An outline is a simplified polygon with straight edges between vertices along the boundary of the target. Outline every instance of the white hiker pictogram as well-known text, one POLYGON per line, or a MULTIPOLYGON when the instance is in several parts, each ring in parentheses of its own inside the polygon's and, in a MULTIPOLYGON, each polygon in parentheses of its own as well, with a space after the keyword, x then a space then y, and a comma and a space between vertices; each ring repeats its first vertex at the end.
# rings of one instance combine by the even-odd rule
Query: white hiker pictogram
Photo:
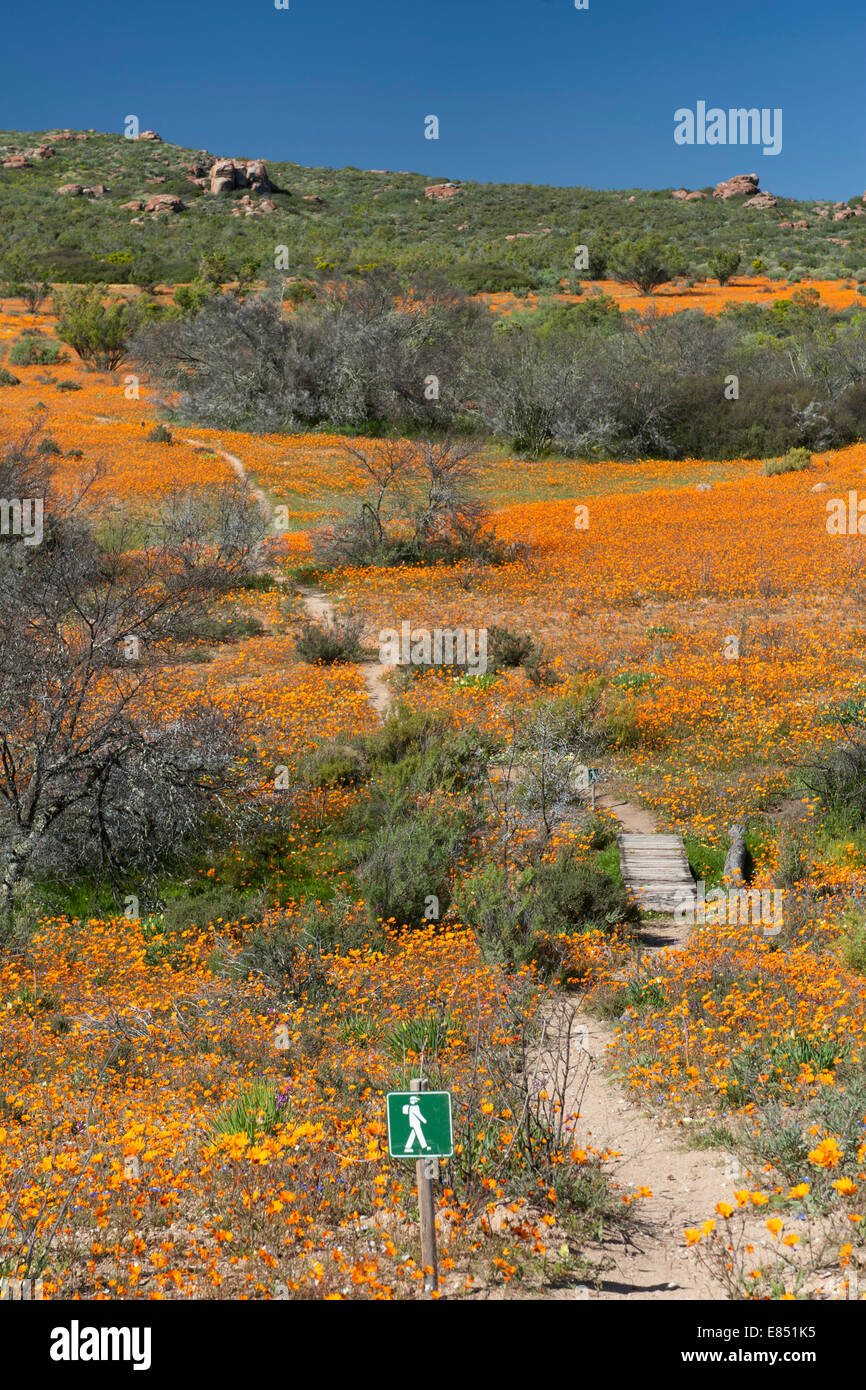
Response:
POLYGON ((420 1149, 426 1150, 430 1147, 425 1138, 422 1127, 428 1122, 421 1111, 418 1100, 413 1097, 408 1104, 402 1107, 402 1113, 407 1116, 410 1129, 410 1133, 404 1148, 405 1153, 411 1152, 417 1137, 420 1149))

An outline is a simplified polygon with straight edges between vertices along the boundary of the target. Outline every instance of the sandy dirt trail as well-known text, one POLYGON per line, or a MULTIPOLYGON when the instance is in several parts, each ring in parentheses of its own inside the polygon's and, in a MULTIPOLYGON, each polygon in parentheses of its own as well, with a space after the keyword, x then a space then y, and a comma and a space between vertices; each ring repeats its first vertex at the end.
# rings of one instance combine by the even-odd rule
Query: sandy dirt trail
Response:
MULTIPOLYGON (((700 1224, 731 1185, 724 1171, 730 1156, 722 1149, 687 1150, 683 1131, 648 1113, 624 1093, 620 1084, 605 1068, 606 1053, 616 1034, 613 1026, 585 1012, 565 998, 562 1005, 573 1010, 573 1023, 581 1030, 584 1047, 590 1058, 589 1076, 574 1082, 584 1088, 581 1097, 574 1091, 571 1102, 579 1112, 575 1127, 575 1141, 619 1153, 611 1167, 624 1195, 648 1187, 653 1196, 639 1199, 632 1207, 633 1219, 626 1234, 614 1232, 586 1248, 586 1254, 600 1267, 597 1282, 571 1290, 574 1297, 607 1300, 684 1300, 722 1297, 683 1245, 683 1228, 700 1224)), ((610 794, 599 796, 598 805, 612 812, 627 833, 655 834, 658 827, 650 811, 610 794)), ((688 931, 666 919, 652 919, 642 934, 646 957, 684 944, 688 931)), ((393 697, 380 662, 360 664, 371 702, 381 718, 385 716, 393 697)), ((251 481, 240 458, 191 438, 185 443, 208 448, 225 458, 270 519, 274 507, 266 494, 251 481)), ((315 621, 332 622, 336 610, 330 597, 320 590, 297 586, 306 612, 315 621)))

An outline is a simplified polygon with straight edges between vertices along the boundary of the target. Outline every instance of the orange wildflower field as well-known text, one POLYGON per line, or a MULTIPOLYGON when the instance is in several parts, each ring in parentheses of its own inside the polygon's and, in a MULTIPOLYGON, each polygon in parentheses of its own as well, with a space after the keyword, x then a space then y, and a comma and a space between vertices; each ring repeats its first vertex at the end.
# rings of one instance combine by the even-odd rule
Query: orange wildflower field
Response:
MULTIPOLYGON (((674 282, 660 287, 652 294, 637 293, 628 286, 614 280, 586 281, 587 293, 602 293, 612 298, 622 312, 632 310, 642 314, 669 314, 691 309, 714 315, 731 306, 753 302, 770 305, 791 295, 791 287, 787 282, 761 277, 738 277, 724 286, 713 280, 697 282, 693 287, 681 286, 674 282)), ((795 288, 815 290, 824 305, 833 310, 839 310, 862 302, 853 281, 804 279, 795 288)), ((539 303, 539 295, 529 294, 523 302, 510 293, 480 294, 478 299, 488 304, 493 312, 510 314, 517 307, 533 307, 539 303)), ((555 300, 565 303, 579 303, 582 297, 564 293, 553 296, 555 300)))
MULTIPOLYGON (((89 1298, 402 1298, 417 1295, 425 1282, 416 1236, 414 1168, 388 1159, 383 1098, 420 1072, 454 1096, 456 1147, 437 1192, 441 1295, 550 1288, 556 1276, 590 1284, 600 1228, 630 1221, 651 1190, 617 1178, 617 1155, 582 1129, 580 1091, 557 1088, 549 1022, 565 1001, 611 1023, 607 1066, 627 1097, 664 1114, 682 1144, 691 1133, 739 1154, 741 1166, 681 1245, 733 1298, 826 1297, 866 1262, 866 1141, 864 923, 850 907, 866 873, 866 842, 835 830, 796 778, 835 747, 834 709, 866 692, 866 540, 828 531, 828 503, 865 487, 866 443, 814 455, 806 469, 769 477, 761 460, 524 461, 487 448, 475 479, 504 558, 495 563, 319 567, 312 534, 359 502, 367 482, 346 448, 378 445, 334 434, 256 435, 170 423, 171 443, 147 437, 168 410, 145 380, 87 369, 68 347, 62 362, 13 368, 21 383, 1 387, 4 438, 35 430, 56 443, 56 482, 72 496, 84 476, 101 515, 146 515, 176 490, 207 492, 242 476, 269 514, 260 585, 235 588, 213 604, 214 625, 164 665, 148 698, 154 721, 178 720, 201 699, 245 717, 246 808, 257 837, 227 830, 219 853, 197 863, 185 886, 221 907, 211 920, 170 918, 171 894, 160 911, 64 909, 40 919, 25 949, 0 955, 0 1274, 39 1277, 58 1296, 89 1298), (730 923, 704 925, 651 959, 627 925, 548 933, 555 972, 492 957, 459 908, 414 929, 385 911, 366 938, 353 853, 376 738, 384 737, 367 678, 372 668, 403 719, 436 718, 454 746, 470 734, 503 745, 537 708, 589 703, 608 740, 596 753, 602 794, 651 814, 658 831, 682 834, 696 876, 721 884, 730 824, 747 821, 756 888, 785 890, 786 924, 778 937, 730 923), (408 681, 373 660, 385 629, 504 629, 531 636, 545 651, 540 675, 518 665, 469 677, 434 671, 408 681), (303 661, 298 650, 310 594, 357 622, 359 655, 342 665, 303 661), (252 947, 279 940, 291 988, 280 989, 252 947), (348 768, 316 778, 322 744, 348 768), (765 1140, 772 1128, 785 1131, 784 1162, 765 1140), (255 916, 226 905, 257 892, 255 916), (859 1120, 842 1100, 860 1095, 859 1120)), ((745 280, 653 295, 659 313, 782 297, 788 285, 745 280)), ((564 848, 584 867, 594 863, 608 811, 559 823, 540 860, 551 863, 564 848)), ((7 300, 0 315, 0 350, 28 330, 53 335, 53 319, 7 300)), ((831 309, 860 301, 838 282, 813 282, 831 309)), ((603 282, 622 308, 645 310, 650 301, 603 282)), ((458 778, 427 798, 453 810, 462 788, 458 778)), ((484 788, 491 818, 511 770, 484 788)), ((375 790, 397 804, 398 783, 384 771, 375 790)), ((484 296, 496 313, 515 308, 511 296, 484 296)), ((529 843, 537 828, 521 822, 513 844, 529 843)))

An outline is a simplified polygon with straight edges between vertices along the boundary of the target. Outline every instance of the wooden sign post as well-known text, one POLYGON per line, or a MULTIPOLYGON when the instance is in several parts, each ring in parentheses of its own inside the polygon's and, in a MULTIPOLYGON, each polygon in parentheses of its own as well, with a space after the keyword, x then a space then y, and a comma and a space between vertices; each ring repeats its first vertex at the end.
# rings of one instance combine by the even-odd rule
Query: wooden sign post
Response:
POLYGON ((389 1154, 394 1158, 415 1158, 419 1211, 422 1266, 424 1270, 424 1292, 429 1298, 438 1287, 438 1271, 433 1184, 439 1177, 439 1159, 453 1154, 453 1129, 450 1092, 428 1092, 425 1078, 412 1078, 409 1092, 389 1093, 386 1098, 389 1154))

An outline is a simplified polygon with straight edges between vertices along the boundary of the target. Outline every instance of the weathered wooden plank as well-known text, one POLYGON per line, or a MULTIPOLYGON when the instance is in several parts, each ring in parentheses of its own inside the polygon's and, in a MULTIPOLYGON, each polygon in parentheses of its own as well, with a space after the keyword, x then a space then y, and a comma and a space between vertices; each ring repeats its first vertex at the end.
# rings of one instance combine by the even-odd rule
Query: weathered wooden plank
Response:
POLYGON ((694 892, 695 886, 688 862, 682 837, 678 835, 644 835, 624 833, 618 837, 622 878, 626 886, 645 911, 671 912, 694 892))

